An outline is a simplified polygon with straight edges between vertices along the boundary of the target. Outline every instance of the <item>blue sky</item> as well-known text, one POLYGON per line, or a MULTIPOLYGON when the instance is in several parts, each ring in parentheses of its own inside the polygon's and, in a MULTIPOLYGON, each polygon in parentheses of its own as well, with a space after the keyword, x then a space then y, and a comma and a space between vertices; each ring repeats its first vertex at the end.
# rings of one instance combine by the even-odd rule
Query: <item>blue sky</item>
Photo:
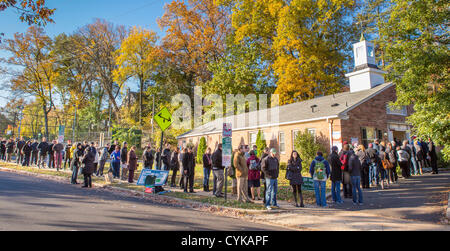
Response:
MULTIPOLYGON (((164 34, 158 26, 157 19, 163 15, 165 4, 171 2, 171 0, 133 0, 129 1, 119 0, 46 0, 46 5, 50 8, 57 8, 52 18, 56 23, 51 23, 44 27, 47 34, 52 37, 61 33, 72 33, 78 28, 92 22, 96 18, 101 18, 114 23, 129 26, 139 26, 156 31, 161 38, 164 34)), ((3 32, 6 39, 11 37, 17 32, 24 33, 29 26, 25 23, 20 22, 18 14, 13 9, 9 9, 0 13, 0 33, 3 32)), ((0 106, 6 105, 7 100, 1 97, 6 95, 2 93, 0 96, 0 106)), ((5 52, 0 51, 0 57, 6 56, 5 52)))

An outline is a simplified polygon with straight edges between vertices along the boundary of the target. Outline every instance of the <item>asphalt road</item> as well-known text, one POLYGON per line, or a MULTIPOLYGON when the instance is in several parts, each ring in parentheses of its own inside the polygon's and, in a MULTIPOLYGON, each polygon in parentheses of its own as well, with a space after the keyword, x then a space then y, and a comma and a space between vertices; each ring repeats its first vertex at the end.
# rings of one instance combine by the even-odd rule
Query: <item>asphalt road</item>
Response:
POLYGON ((122 196, 100 189, 84 189, 77 185, 71 185, 30 176, 0 171, 0 230, 151 230, 158 231, 163 230, 202 231, 215 230, 234 231, 244 230, 249 231, 282 230, 287 229, 268 225, 247 222, 238 219, 230 218, 184 208, 152 204, 148 201, 144 201, 137 198, 122 196))

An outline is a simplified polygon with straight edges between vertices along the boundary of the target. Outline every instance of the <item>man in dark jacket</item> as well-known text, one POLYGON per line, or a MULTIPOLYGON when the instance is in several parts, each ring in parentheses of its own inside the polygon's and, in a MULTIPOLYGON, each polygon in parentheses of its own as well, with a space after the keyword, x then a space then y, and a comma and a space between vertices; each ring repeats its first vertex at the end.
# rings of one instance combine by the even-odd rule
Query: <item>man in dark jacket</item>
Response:
POLYGON ((31 145, 31 141, 27 141, 29 142, 26 142, 22 149, 22 151, 24 158, 23 163, 22 161, 22 166, 29 166, 31 157, 32 149, 31 145))
POLYGON ((276 157, 277 150, 273 147, 270 151, 270 155, 261 160, 261 169, 264 174, 266 186, 267 186, 266 197, 266 201, 265 205, 268 210, 271 210, 273 207, 278 208, 276 197, 277 193, 277 181, 279 173, 279 161, 276 157))
POLYGON ((213 174, 213 194, 217 197, 223 197, 223 193, 222 191, 224 183, 224 168, 222 165, 222 144, 219 144, 216 151, 213 153, 211 157, 213 174))
POLYGON ((431 166, 432 170, 432 174, 438 174, 437 159, 436 149, 434 143, 430 137, 427 145, 429 152, 428 151, 431 166))
POLYGON ((171 153, 170 148, 170 144, 166 144, 166 145, 163 151, 161 156, 162 166, 162 170, 168 171, 169 169, 170 171, 170 159, 171 153))
POLYGON ((331 185, 332 198, 335 203, 343 203, 340 194, 341 189, 340 189, 342 178, 342 170, 341 168, 342 164, 339 158, 338 152, 338 148, 336 146, 332 146, 332 151, 328 158, 328 161, 331 166, 331 175, 332 187, 331 185))
POLYGON ((45 160, 47 156, 48 146, 48 144, 46 139, 45 136, 39 144, 38 143, 39 155, 38 165, 39 169, 42 165, 42 168, 45 168, 45 160))
POLYGON ((47 149, 48 159, 48 168, 52 168, 56 167, 54 165, 54 152, 53 147, 56 143, 56 140, 53 140, 51 144, 49 144, 47 149))
POLYGON ((353 204, 356 205, 357 201, 356 191, 358 191, 358 199, 359 205, 363 205, 363 197, 362 190, 360 185, 361 179, 361 163, 358 157, 358 156, 353 153, 351 153, 349 160, 349 170, 351 178, 352 184, 352 192, 353 204))
POLYGON ((120 157, 121 155, 121 176, 121 180, 126 180, 128 170, 127 165, 128 150, 127 149, 127 142, 123 142, 123 146, 121 150, 120 157))
POLYGON ((378 151, 374 148, 374 144, 370 143, 368 148, 366 151, 366 153, 369 159, 369 184, 365 184, 370 186, 379 184, 379 180, 378 171, 380 167, 378 165, 377 167, 378 159, 378 155, 379 155, 378 151))
POLYGON ((194 184, 195 166, 195 160, 194 155, 192 151, 192 147, 188 147, 188 152, 184 154, 182 161, 183 165, 184 179, 184 192, 188 193, 188 187, 190 193, 194 193, 194 189, 193 188, 194 184))
POLYGON ((170 168, 172 171, 171 184, 170 186, 172 187, 176 187, 176 179, 177 173, 179 169, 179 159, 178 157, 179 151, 177 147, 172 153, 170 157, 170 168))
POLYGON ((23 139, 23 137, 20 137, 16 144, 16 154, 17 152, 16 163, 18 164, 22 164, 24 157, 24 155, 22 151, 23 147, 26 143, 23 139))
POLYGON ((83 188, 92 187, 92 183, 91 176, 94 172, 95 167, 94 164, 95 156, 96 152, 93 148, 95 147, 86 146, 85 151, 82 161, 83 165, 82 173, 84 176, 84 183, 83 188))
POLYGON ((37 139, 33 139, 31 146, 32 150, 31 160, 31 164, 36 166, 37 164, 39 151, 38 146, 39 145, 37 141, 35 140, 37 139))
POLYGON ((211 152, 211 148, 208 147, 206 151, 202 157, 203 163, 203 171, 204 176, 203 181, 203 189, 205 192, 209 192, 209 180, 212 167, 212 161, 211 156, 212 156, 211 152))
POLYGON ((154 157, 152 153, 150 145, 149 146, 148 145, 143 153, 143 156, 144 168, 148 169, 152 169, 153 165, 154 157))
POLYGON ((7 142, 5 138, 2 138, 0 144, 0 159, 4 161, 6 160, 6 144, 7 142))

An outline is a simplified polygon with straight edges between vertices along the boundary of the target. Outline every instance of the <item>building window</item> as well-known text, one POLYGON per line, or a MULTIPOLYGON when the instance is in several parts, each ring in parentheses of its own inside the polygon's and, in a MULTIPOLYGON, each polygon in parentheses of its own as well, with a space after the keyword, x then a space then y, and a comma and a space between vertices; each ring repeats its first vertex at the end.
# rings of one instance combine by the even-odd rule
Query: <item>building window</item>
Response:
POLYGON ((284 132, 279 132, 279 149, 281 154, 284 154, 285 152, 285 136, 284 132))
POLYGON ((362 127, 361 130, 361 142, 364 147, 367 148, 369 143, 370 143, 374 142, 377 138, 377 135, 380 133, 375 128, 369 127, 362 127))
POLYGON ((249 146, 251 150, 254 144, 255 146, 256 144, 257 133, 255 132, 250 132, 249 135, 249 146))
POLYGON ((388 103, 386 106, 386 108, 387 114, 396 115, 408 116, 407 115, 407 111, 406 106, 402 106, 399 108, 394 107, 390 107, 388 103))
POLYGON ((299 130, 293 130, 292 133, 292 146, 293 150, 297 150, 295 146, 295 140, 298 134, 299 130))

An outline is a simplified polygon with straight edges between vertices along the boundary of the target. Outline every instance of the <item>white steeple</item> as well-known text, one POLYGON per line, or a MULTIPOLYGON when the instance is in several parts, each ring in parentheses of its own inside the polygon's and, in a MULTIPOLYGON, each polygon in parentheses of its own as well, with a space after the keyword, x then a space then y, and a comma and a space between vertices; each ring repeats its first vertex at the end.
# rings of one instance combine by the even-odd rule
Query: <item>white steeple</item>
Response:
POLYGON ((373 43, 366 41, 362 34, 360 42, 353 44, 353 50, 355 67, 353 72, 344 75, 349 78, 350 86, 350 92, 355 92, 370 89, 380 84, 384 83, 384 75, 386 72, 379 69, 376 64, 375 56, 374 47, 373 43))

